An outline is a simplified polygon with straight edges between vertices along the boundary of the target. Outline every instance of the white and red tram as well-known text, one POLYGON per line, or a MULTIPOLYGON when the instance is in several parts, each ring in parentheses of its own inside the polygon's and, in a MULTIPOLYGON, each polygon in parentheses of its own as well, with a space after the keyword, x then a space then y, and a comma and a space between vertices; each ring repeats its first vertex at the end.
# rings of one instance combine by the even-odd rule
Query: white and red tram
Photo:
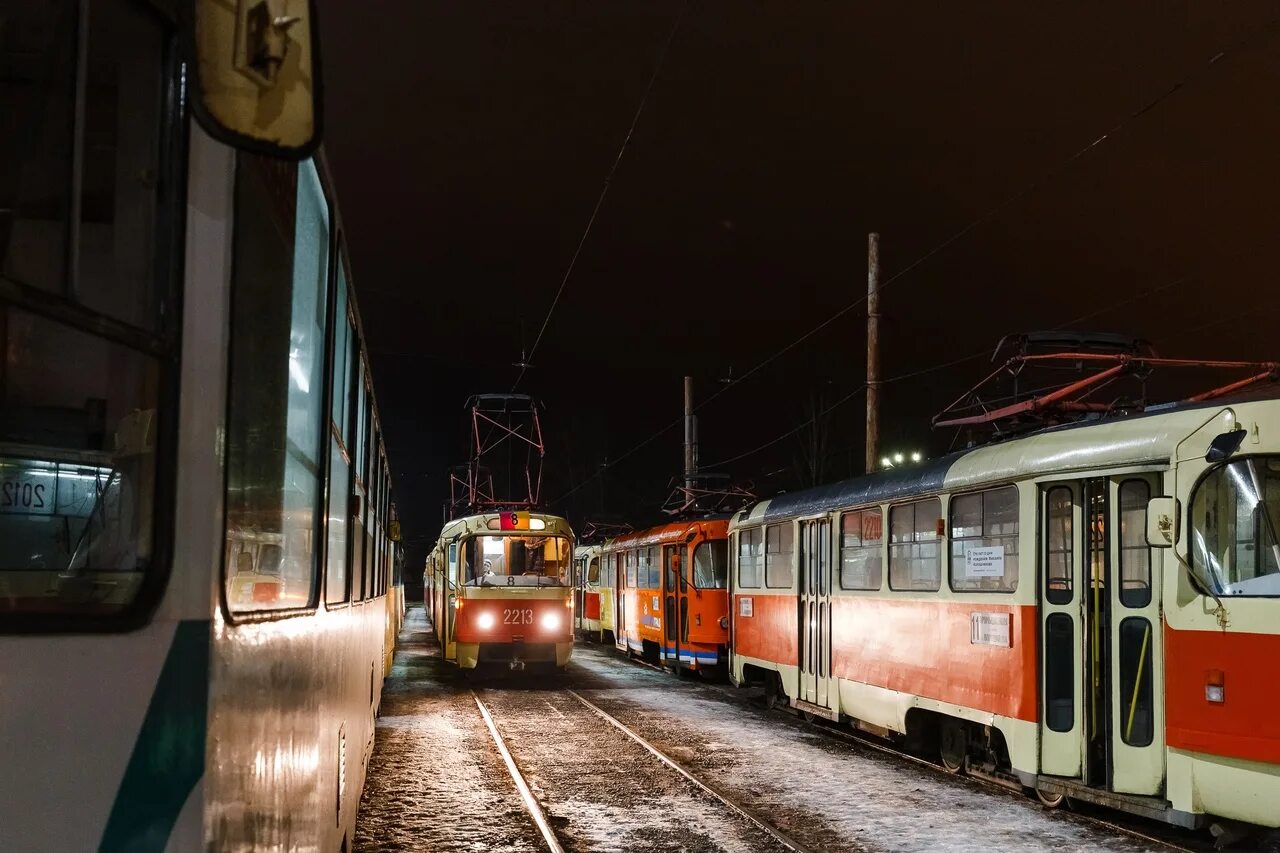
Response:
POLYGON ((732 678, 736 684, 763 683, 770 698, 786 698, 793 707, 935 751, 944 765, 1019 782, 1053 805, 1069 795, 1194 828, 1216 820, 1280 827, 1280 678, 1280 403, 1272 384, 1269 399, 1184 406, 1122 419, 1058 428, 909 467, 784 495, 746 508, 731 520, 732 678))

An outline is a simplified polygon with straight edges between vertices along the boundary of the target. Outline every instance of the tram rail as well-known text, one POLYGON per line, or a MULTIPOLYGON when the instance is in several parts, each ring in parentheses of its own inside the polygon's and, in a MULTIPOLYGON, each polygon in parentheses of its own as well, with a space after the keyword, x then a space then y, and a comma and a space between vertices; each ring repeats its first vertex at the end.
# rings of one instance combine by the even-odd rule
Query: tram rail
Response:
MULTIPOLYGON (((690 770, 633 729, 574 690, 565 687, 563 693, 571 696, 594 716, 616 729, 657 759, 660 765, 675 773, 740 820, 764 833, 782 849, 796 853, 818 853, 817 849, 803 843, 779 829, 754 810, 746 806, 701 775, 690 770)), ((543 838, 548 850, 554 853, 564 853, 566 845, 552 827, 546 811, 535 795, 498 726, 492 711, 474 689, 471 696, 480 712, 527 811, 543 838)))

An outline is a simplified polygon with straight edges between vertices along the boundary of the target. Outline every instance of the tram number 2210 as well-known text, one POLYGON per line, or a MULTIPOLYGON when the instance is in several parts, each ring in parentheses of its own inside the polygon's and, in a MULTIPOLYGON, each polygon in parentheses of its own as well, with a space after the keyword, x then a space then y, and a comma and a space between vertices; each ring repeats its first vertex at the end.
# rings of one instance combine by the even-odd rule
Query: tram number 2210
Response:
POLYGON ((513 609, 509 608, 504 610, 503 624, 533 624, 533 609, 513 609))

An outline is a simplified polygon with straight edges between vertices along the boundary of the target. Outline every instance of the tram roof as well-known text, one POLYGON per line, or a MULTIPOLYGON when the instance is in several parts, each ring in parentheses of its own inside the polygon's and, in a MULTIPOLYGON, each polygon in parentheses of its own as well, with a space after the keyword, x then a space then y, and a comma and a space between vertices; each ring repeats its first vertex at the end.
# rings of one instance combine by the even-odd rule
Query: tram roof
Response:
POLYGON ((1243 416, 1260 405, 1276 404, 1280 395, 1276 386, 1269 386, 1265 392, 1253 391, 1217 400, 1153 408, 1133 415, 1054 426, 999 442, 974 447, 916 465, 863 475, 774 497, 745 509, 734 518, 738 524, 798 517, 843 508, 890 502, 949 490, 978 487, 1033 476, 1051 476, 1130 465, 1166 465, 1180 443, 1206 423, 1206 410, 1239 409, 1243 416))

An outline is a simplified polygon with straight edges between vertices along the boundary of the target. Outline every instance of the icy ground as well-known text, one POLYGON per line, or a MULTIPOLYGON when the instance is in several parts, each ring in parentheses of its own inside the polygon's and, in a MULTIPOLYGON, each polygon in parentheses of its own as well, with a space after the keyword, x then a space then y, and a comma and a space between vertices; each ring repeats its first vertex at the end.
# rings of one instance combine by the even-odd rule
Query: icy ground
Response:
POLYGON ((683 780, 567 693, 572 687, 708 781, 816 851, 1135 851, 1168 849, 1042 807, 1026 797, 944 775, 821 732, 781 712, 765 712, 730 687, 666 674, 629 662, 611 648, 581 643, 565 676, 498 674, 461 679, 451 665, 442 662, 420 607, 411 609, 384 698, 355 840, 355 850, 488 851, 544 851, 545 845, 524 809, 471 696, 473 688, 485 702, 562 843, 570 851, 746 851, 775 849, 773 841, 683 780))

